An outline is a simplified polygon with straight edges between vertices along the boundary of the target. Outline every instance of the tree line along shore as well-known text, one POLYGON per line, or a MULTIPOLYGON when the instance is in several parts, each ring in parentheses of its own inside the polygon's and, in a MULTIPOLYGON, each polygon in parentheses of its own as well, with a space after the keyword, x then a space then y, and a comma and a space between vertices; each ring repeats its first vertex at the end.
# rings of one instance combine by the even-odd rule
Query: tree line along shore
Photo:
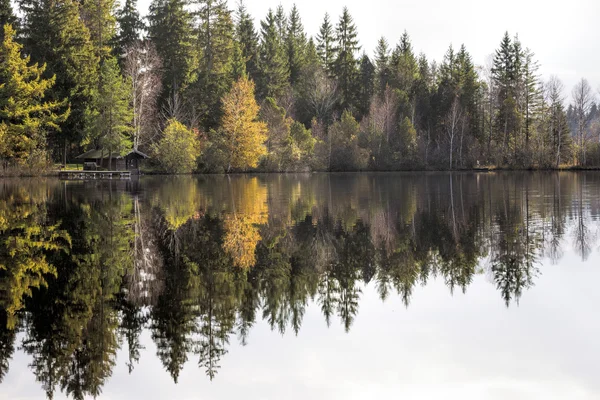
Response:
POLYGON ((449 47, 440 62, 416 52, 406 31, 395 45, 382 36, 371 55, 362 50, 358 29, 347 7, 335 18, 326 14, 316 36, 306 34, 296 5, 287 11, 281 5, 269 11, 257 24, 241 1, 232 8, 224 0, 152 0, 147 17, 141 19, 135 0, 93 0, 85 3, 72 0, 17 0, 15 11, 9 0, 0 0, 0 175, 44 174, 73 162, 78 155, 97 148, 110 161, 136 150, 150 155, 143 168, 146 172, 191 173, 322 171, 351 171, 600 168, 600 112, 595 91, 584 77, 569 92, 555 75, 542 80, 535 53, 507 31, 483 65, 476 65, 465 46, 449 47))

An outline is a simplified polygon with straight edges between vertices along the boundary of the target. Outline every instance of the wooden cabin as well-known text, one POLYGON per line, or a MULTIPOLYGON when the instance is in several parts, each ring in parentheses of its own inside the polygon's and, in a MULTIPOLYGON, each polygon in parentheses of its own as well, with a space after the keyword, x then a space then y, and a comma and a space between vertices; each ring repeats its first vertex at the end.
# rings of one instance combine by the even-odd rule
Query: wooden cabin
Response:
POLYGON ((113 153, 111 161, 109 158, 109 153, 107 150, 99 149, 94 149, 75 157, 77 161, 83 163, 84 170, 97 170, 120 171, 127 171, 138 172, 142 160, 149 158, 147 155, 136 149, 132 150, 124 156, 113 153))

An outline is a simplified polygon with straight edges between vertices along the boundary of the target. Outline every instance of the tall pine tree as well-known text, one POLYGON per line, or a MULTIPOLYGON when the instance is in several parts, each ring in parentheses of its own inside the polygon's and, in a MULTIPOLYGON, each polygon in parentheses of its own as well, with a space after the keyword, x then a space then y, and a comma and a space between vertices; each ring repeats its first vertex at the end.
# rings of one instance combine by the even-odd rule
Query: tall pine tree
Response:
POLYGON ((150 6, 148 19, 149 23, 149 38, 153 43, 159 56, 163 62, 162 93, 159 99, 159 107, 163 108, 172 107, 181 101, 181 94, 190 81, 193 62, 193 45, 192 16, 187 9, 187 0, 153 0, 150 6))
POLYGON ((345 7, 338 23, 335 34, 336 44, 335 50, 336 52, 336 57, 334 65, 334 74, 338 81, 340 93, 340 105, 342 110, 349 109, 355 104, 357 77, 357 65, 356 52, 360 49, 357 37, 358 35, 356 27, 350 14, 347 8, 345 7))
POLYGON ((324 19, 317 36, 317 51, 323 66, 329 76, 333 76, 334 72, 335 52, 335 35, 333 25, 331 24, 329 14, 326 13, 324 19))
POLYGON ((21 0, 19 3, 24 15, 21 33, 27 54, 31 56, 32 61, 46 65, 44 76, 48 78, 55 76, 56 80, 53 90, 47 95, 50 100, 58 101, 67 98, 71 106, 71 112, 68 118, 62 125, 61 131, 52 131, 49 141, 56 156, 61 155, 64 163, 71 150, 77 151, 86 130, 86 116, 91 105, 93 95, 98 85, 98 59, 95 54, 89 31, 80 18, 80 4, 74 0, 21 0))
POLYGON ((239 44, 242 56, 245 62, 245 69, 249 76, 253 81, 257 81, 259 76, 258 71, 258 36, 255 29, 254 22, 251 16, 248 12, 243 1, 240 1, 237 12, 236 31, 236 39, 239 44))
POLYGON ((122 61, 128 48, 130 48, 141 40, 141 35, 145 29, 145 25, 141 19, 137 7, 137 0, 125 0, 123 7, 117 13, 118 32, 114 41, 114 54, 122 61))
POLYGON ((261 98, 271 97, 275 98, 284 94, 289 85, 289 71, 286 60, 285 53, 285 49, 278 31, 277 21, 274 13, 270 9, 265 20, 261 22, 260 65, 260 79, 258 83, 258 96, 261 98))

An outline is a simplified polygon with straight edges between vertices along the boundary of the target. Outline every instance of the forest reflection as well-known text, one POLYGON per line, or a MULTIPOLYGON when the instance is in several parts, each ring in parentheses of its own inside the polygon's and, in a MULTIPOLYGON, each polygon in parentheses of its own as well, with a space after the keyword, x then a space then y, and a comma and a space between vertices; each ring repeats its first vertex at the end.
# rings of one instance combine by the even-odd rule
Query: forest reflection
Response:
POLYGON ((134 369, 144 351, 139 336, 147 329, 157 347, 157 356, 176 383, 185 362, 195 363, 213 380, 232 340, 246 344, 254 323, 262 319, 280 333, 299 334, 307 305, 317 303, 327 324, 338 318, 348 332, 359 311, 362 289, 373 284, 382 300, 398 295, 408 308, 414 289, 433 279, 443 279, 450 292, 466 291, 476 274, 484 274, 509 308, 542 276, 544 264, 559 262, 566 251, 574 252, 585 261, 598 244, 596 234, 600 212, 600 179, 596 173, 543 173, 451 174, 335 174, 145 178, 130 182, 60 182, 53 180, 17 180, 0 182, 0 382, 9 369, 11 358, 17 347, 30 356, 30 369, 50 399, 58 389, 75 399, 98 395, 115 367, 117 350, 127 348, 129 372, 134 369))

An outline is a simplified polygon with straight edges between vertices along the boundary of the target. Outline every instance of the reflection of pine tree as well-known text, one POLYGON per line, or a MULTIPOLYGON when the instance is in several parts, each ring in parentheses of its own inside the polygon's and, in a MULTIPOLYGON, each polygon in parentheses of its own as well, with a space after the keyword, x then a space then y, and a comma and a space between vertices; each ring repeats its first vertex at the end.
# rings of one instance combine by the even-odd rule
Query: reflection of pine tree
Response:
POLYGON ((8 329, 8 316, 5 310, 0 310, 0 385, 2 382, 4 377, 7 373, 9 369, 9 362, 11 358, 14 351, 14 343, 16 336, 16 329, 8 329))
POLYGON ((175 262, 166 266, 164 290, 158 299, 157 303, 152 312, 152 321, 151 325, 152 337, 157 347, 157 355, 165 368, 169 372, 175 383, 177 383, 180 371, 187 360, 188 354, 193 348, 192 333, 196 327, 194 319, 193 302, 192 298, 195 285, 190 263, 175 262))
POLYGON ((149 320, 149 316, 144 312, 142 308, 127 300, 122 293, 118 298, 116 306, 120 313, 120 321, 119 328, 120 334, 127 344, 128 348, 128 359, 127 364, 130 375, 136 364, 139 363, 140 355, 140 350, 146 349, 140 342, 140 336, 144 328, 149 320))

